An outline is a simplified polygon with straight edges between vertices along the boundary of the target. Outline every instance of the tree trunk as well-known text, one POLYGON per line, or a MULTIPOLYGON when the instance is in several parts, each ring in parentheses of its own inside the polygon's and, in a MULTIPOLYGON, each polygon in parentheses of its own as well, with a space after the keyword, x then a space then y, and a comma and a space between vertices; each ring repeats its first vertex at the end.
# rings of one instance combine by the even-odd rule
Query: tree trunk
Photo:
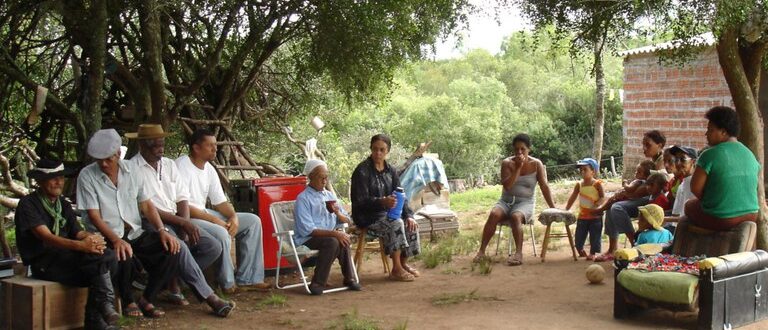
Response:
POLYGON ((149 89, 151 100, 151 106, 149 109, 148 118, 143 118, 138 116, 134 119, 136 123, 144 122, 148 119, 154 123, 163 123, 163 116, 166 104, 165 85, 163 75, 161 34, 160 19, 160 9, 157 1, 144 0, 139 2, 139 8, 143 57, 142 61, 145 68, 142 73, 144 80, 148 82, 149 89))
MULTIPOLYGON (((83 91, 84 95, 82 107, 82 118, 86 131, 86 138, 92 136, 95 132, 101 128, 102 118, 102 97, 101 93, 104 85, 104 78, 106 47, 107 15, 106 0, 97 0, 92 2, 89 11, 91 14, 90 22, 93 22, 90 26, 92 34, 89 39, 88 45, 91 46, 83 49, 87 51, 88 60, 86 77, 88 82, 83 91)), ((79 148, 84 151, 84 143, 79 148)))
POLYGON ((595 119, 594 126, 593 149, 593 155, 596 161, 600 164, 602 155, 604 128, 604 123, 605 113, 604 109, 605 87, 605 81, 603 63, 603 51, 602 42, 596 42, 594 49, 594 72, 596 85, 595 96, 595 119))
MULTIPOLYGON (((764 166, 764 152, 762 118, 754 91, 758 90, 754 84, 759 84, 759 72, 751 85, 739 51, 739 31, 735 28, 731 28, 724 31, 719 38, 717 46, 718 58, 735 106, 740 118, 741 130, 739 140, 753 152, 761 166, 764 166)), ((763 171, 758 172, 758 201, 760 208, 760 213, 758 219, 757 248, 762 249, 768 248, 768 228, 766 224, 766 218, 768 211, 765 201, 765 187, 763 171)), ((762 59, 762 54, 753 54, 752 56, 759 55, 762 59)))

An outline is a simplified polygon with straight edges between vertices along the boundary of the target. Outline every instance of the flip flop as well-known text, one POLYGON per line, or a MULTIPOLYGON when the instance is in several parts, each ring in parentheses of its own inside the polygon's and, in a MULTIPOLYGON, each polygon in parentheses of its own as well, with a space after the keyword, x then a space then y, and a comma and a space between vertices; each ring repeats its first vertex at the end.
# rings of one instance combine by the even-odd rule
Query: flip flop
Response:
POLYGON ((389 280, 394 281, 407 282, 411 282, 415 280, 415 276, 407 272, 398 275, 392 274, 391 273, 388 277, 389 280))
POLYGON ((594 258, 594 261, 597 262, 613 261, 614 259, 614 258, 613 254, 603 254, 594 258))
POLYGON ((407 265, 403 264, 403 269, 407 271, 407 272, 411 274, 415 277, 419 277, 420 276, 420 272, 414 268, 409 265, 407 265))
POLYGON ((123 310, 123 315, 129 317, 141 317, 143 314, 136 303, 132 303, 127 305, 126 306, 123 310))
POLYGON ((522 265, 523 262, 522 261, 517 255, 513 255, 507 259, 507 265, 510 266, 517 266, 522 265))
POLYGON ((230 316, 236 305, 234 301, 221 301, 224 303, 213 311, 215 315, 219 317, 226 318, 230 316))
POLYGON ((172 304, 180 306, 188 306, 190 303, 181 292, 176 293, 168 292, 163 295, 162 299, 172 304))
POLYGON ((165 312, 161 310, 155 306, 151 303, 147 303, 145 304, 139 304, 139 308, 145 317, 150 318, 159 318, 165 315, 165 312))

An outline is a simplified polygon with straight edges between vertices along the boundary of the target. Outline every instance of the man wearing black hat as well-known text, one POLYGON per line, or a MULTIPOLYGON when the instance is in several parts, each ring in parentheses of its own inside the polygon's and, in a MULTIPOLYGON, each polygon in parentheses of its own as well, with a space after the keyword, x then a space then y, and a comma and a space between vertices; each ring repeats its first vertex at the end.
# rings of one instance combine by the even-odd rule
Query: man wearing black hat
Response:
POLYGON ((86 306, 85 329, 102 329, 116 327, 119 315, 114 308, 114 293, 109 270, 114 269, 116 260, 113 250, 107 248, 103 237, 83 230, 74 213, 71 204, 61 196, 66 177, 73 172, 60 162, 42 158, 28 176, 35 180, 38 186, 37 190, 20 199, 15 218, 17 244, 24 264, 30 266, 33 277, 73 286, 88 287, 88 298, 86 306))

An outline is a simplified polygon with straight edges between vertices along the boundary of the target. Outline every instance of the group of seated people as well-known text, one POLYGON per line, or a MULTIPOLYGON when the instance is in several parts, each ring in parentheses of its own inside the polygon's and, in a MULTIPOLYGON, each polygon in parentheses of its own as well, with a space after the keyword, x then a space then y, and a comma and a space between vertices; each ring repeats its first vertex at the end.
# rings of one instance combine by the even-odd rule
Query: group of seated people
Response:
MULTIPOLYGON (((125 315, 159 317, 165 313, 152 304, 164 289, 166 298, 180 305, 190 304, 179 289, 178 279, 184 281, 198 299, 205 301, 217 316, 227 317, 236 303, 219 298, 205 280, 202 270, 220 261, 215 280, 226 293, 252 289, 265 289, 261 221, 255 214, 236 212, 224 193, 212 162, 217 151, 215 134, 206 130, 194 131, 189 141, 189 154, 174 160, 163 157, 166 133, 160 125, 145 124, 125 137, 138 140, 139 153, 129 160, 121 159, 121 138, 113 128, 97 131, 89 140, 86 153, 96 161, 82 169, 77 177, 76 206, 83 219, 79 221, 70 203, 62 195, 66 177, 75 173, 60 162, 42 158, 28 176, 36 181, 38 189, 20 200, 15 218, 17 243, 24 264, 29 266, 33 277, 89 288, 86 310, 87 328, 114 328, 119 318, 114 306, 115 293, 119 294, 125 315), (138 267, 149 275, 141 296, 134 297, 131 287, 138 267), (230 255, 232 237, 237 241, 237 269, 230 255)), ((727 230, 744 221, 757 220, 757 180, 760 167, 753 153, 737 140, 739 122, 735 109, 715 106, 706 113, 708 149, 700 154, 694 148, 675 146, 664 150, 665 138, 659 131, 648 131, 643 138, 644 154, 650 159, 637 165, 634 181, 623 183, 623 189, 608 199, 599 178, 599 162, 588 157, 576 163, 582 178, 575 186, 564 209, 570 209, 578 198, 579 208, 575 244, 580 256, 598 261, 611 260, 621 232, 633 243, 669 241, 673 235, 663 227, 665 219, 687 221, 711 230, 727 230), (604 214, 609 250, 600 256, 604 214), (631 217, 639 217, 639 231, 633 227, 631 217), (589 255, 583 248, 588 236, 591 247, 589 255)), ((321 295, 327 285, 332 262, 340 260, 344 286, 360 291, 351 266, 349 235, 335 229, 339 223, 353 223, 381 240, 385 252, 394 262, 389 279, 396 281, 412 281, 421 274, 407 260, 420 252, 418 226, 406 202, 398 216, 389 213, 398 203, 394 190, 401 186, 396 169, 387 162, 392 139, 381 133, 370 138, 371 155, 355 168, 351 182, 352 217, 345 210, 335 195, 327 189, 329 166, 321 160, 309 160, 303 169, 309 184, 295 201, 295 243, 319 251, 310 288, 311 294, 321 295)), ((501 166, 502 195, 487 219, 476 261, 485 258, 485 250, 499 223, 511 224, 517 250, 507 261, 512 266, 522 264, 522 224, 532 220, 535 188, 538 183, 549 208, 555 207, 547 181, 546 168, 540 160, 530 156, 531 138, 521 133, 513 139, 514 156, 504 159, 501 166)))
MULTIPOLYGON (((271 286, 264 282, 264 266, 261 221, 255 214, 237 212, 227 199, 215 169, 209 162, 215 159, 217 150, 215 134, 203 129, 194 132, 189 139, 189 154, 174 160, 164 157, 165 138, 169 135, 157 124, 141 124, 137 132, 124 134, 127 138, 136 140, 140 151, 128 161, 121 158, 121 138, 115 129, 98 130, 89 140, 86 153, 95 161, 81 170, 77 176, 76 207, 83 220, 78 219, 76 210, 62 195, 66 178, 76 173, 59 161, 42 158, 27 175, 36 182, 37 189, 20 200, 15 218, 17 245, 24 264, 28 266, 33 277, 74 286, 89 287, 85 323, 87 329, 116 328, 120 317, 114 306, 117 293, 126 316, 160 317, 165 313, 153 304, 160 295, 179 306, 190 304, 180 289, 178 280, 183 280, 198 299, 206 302, 216 316, 227 317, 235 307, 235 303, 219 297, 206 281, 202 270, 215 265, 216 282, 225 293, 267 289, 271 286), (132 286, 140 269, 147 273, 147 284, 138 297, 134 297, 132 286), (232 238, 236 239, 236 269, 230 254, 232 238)), ((371 155, 357 167, 352 178, 352 204, 355 223, 382 241, 385 251, 394 260, 390 280, 413 281, 420 273, 407 263, 408 258, 418 254, 420 247, 417 225, 406 202, 397 218, 388 217, 387 212, 397 201, 393 193, 400 184, 397 171, 385 161, 392 143, 388 136, 380 134, 371 138, 371 155)), ((334 258, 340 260, 345 285, 354 291, 362 289, 352 272, 348 234, 333 229, 340 222, 350 223, 351 219, 334 194, 324 188, 328 180, 328 165, 319 160, 309 160, 304 169, 309 184, 295 202, 296 234, 294 242, 319 251, 310 291, 313 295, 323 294, 334 258)))
MULTIPOLYGON (((699 153, 696 149, 684 146, 673 146, 665 149, 666 137, 656 129, 645 133, 642 141, 644 154, 648 159, 637 165, 633 181, 622 183, 622 189, 607 198, 601 180, 597 179, 600 163, 589 157, 576 163, 582 178, 575 186, 564 208, 568 211, 578 199, 579 208, 574 244, 580 256, 588 260, 603 261, 613 260, 613 254, 617 249, 619 234, 625 234, 630 244, 665 243, 672 240, 674 225, 664 226, 665 222, 689 221, 697 226, 712 230, 729 230, 744 221, 756 221, 758 209, 758 177, 760 166, 753 153, 736 138, 740 130, 738 113, 730 107, 718 106, 708 110, 705 116, 708 121, 706 136, 708 147, 699 153), (600 255, 602 228, 609 239, 608 251, 600 255), (589 254, 583 248, 588 236, 591 246, 589 254), (632 224, 632 218, 638 218, 638 230, 632 224)), ((522 265, 522 224, 531 221, 534 205, 533 193, 536 185, 540 186, 545 201, 550 208, 555 208, 546 177, 546 167, 537 159, 528 155, 531 147, 530 137, 521 133, 512 140, 515 154, 501 162, 501 177, 503 188, 501 199, 493 208, 484 227, 480 249, 475 258, 476 262, 486 258, 485 250, 499 223, 509 223, 512 227, 517 250, 506 262, 510 265, 522 265)))
POLYGON ((28 176, 35 180, 39 188, 20 200, 15 218, 17 243, 24 264, 29 266, 33 277, 71 285, 89 287, 86 308, 86 327, 97 329, 115 327, 119 318, 114 306, 115 292, 119 295, 125 316, 160 317, 165 313, 154 306, 155 299, 165 290, 165 298, 179 305, 190 304, 180 290, 178 280, 184 281, 198 299, 205 301, 217 316, 227 317, 235 307, 235 302, 221 299, 207 283, 202 270, 219 262, 215 280, 225 293, 270 288, 264 281, 261 222, 255 214, 236 212, 227 200, 215 170, 209 162, 216 155, 216 139, 211 131, 201 130, 194 133, 189 144, 189 155, 173 160, 163 157, 166 134, 160 125, 145 124, 140 126, 138 132, 125 134, 127 138, 137 140, 140 152, 128 161, 121 158, 121 138, 114 129, 98 130, 89 140, 86 153, 96 161, 80 170, 77 180, 76 206, 83 219, 79 221, 71 205, 62 195, 66 177, 75 172, 57 161, 42 158, 28 176), (148 274, 146 286, 137 298, 131 289, 139 268, 148 274), (237 270, 230 255, 230 246, 233 236, 237 243, 237 270), (214 209, 205 208, 208 201, 214 209))

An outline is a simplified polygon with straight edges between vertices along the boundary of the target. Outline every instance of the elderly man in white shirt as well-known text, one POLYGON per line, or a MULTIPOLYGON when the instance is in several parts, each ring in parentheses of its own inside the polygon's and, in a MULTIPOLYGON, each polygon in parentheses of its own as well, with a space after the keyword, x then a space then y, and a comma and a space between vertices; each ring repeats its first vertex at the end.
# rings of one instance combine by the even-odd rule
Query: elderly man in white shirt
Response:
MULTIPOLYGON (((139 152, 130 161, 137 170, 137 175, 141 176, 147 189, 153 194, 152 201, 159 213, 161 220, 168 225, 170 230, 185 242, 200 269, 206 269, 222 256, 223 245, 211 234, 204 230, 200 230, 190 219, 188 203, 189 193, 185 180, 181 179, 178 169, 174 161, 164 156, 165 137, 170 134, 164 132, 161 125, 155 124, 141 124, 137 133, 126 133, 125 137, 138 140, 139 152)), ((166 295, 167 300, 179 305, 188 305, 189 303, 179 289, 177 282, 174 277, 169 286, 170 294, 166 295)), ((226 234, 225 229, 219 229, 226 234)))
POLYGON ((224 245, 224 252, 222 256, 222 267, 219 282, 227 284, 223 286, 225 292, 235 292, 239 286, 240 290, 257 289, 265 289, 270 287, 264 280, 264 265, 261 221, 259 217, 251 213, 235 212, 233 205, 229 203, 219 180, 217 173, 209 161, 215 159, 217 150, 215 134, 207 130, 198 130, 191 135, 189 145, 190 155, 175 159, 182 178, 186 179, 190 194, 189 205, 191 220, 201 228, 210 232, 217 227, 226 229, 227 235, 214 235, 224 245), (231 247, 231 236, 236 238, 237 272, 233 272, 233 263, 229 254, 231 247), (205 208, 207 200, 209 200, 214 210, 205 208))

